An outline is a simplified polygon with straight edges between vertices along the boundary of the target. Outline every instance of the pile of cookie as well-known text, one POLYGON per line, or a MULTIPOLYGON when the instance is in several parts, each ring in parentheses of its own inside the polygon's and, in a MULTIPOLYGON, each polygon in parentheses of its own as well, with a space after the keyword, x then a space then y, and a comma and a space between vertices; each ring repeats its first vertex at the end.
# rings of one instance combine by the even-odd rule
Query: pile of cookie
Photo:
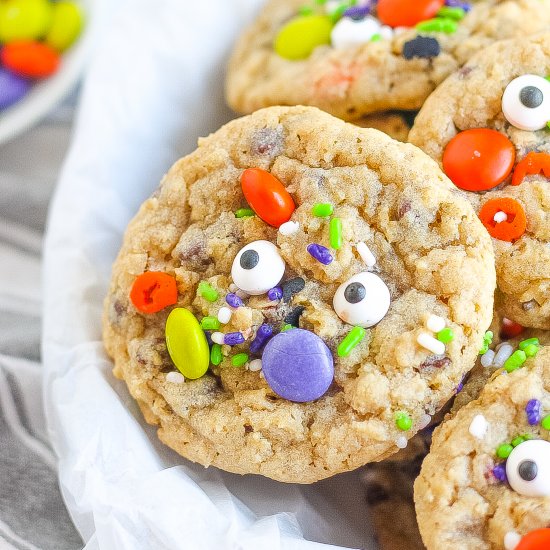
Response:
POLYGON ((241 474, 257 473, 283 482, 310 483, 360 466, 381 548, 542 550, 550 547, 550 78, 550 0, 306 0, 271 0, 236 45, 227 74, 228 104, 245 115, 200 141, 196 151, 175 163, 131 223, 116 261, 104 311, 104 341, 118 377, 124 379, 148 422, 158 426, 158 438, 189 460, 241 474))

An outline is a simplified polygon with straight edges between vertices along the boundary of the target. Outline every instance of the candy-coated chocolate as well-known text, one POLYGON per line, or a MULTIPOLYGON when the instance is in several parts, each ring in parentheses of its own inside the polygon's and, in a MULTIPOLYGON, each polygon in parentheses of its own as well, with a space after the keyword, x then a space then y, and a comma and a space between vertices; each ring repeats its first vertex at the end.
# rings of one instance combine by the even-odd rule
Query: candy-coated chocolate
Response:
POLYGON ((45 39, 46 43, 57 51, 62 52, 69 48, 73 44, 80 34, 83 26, 83 16, 79 7, 75 2, 67 1, 57 1, 53 6, 52 22, 45 39))
POLYGON ((523 537, 522 538, 519 544, 514 550, 546 550, 550 549, 550 528, 543 528, 532 531, 523 537))
POLYGON ((52 75, 58 68, 60 61, 60 57, 58 53, 46 44, 33 41, 24 41, 20 42, 13 42, 5 45, 0 52, 0 60, 5 67, 19 76, 31 78, 43 78, 52 75))
POLYGON ((277 334, 267 343, 262 356, 262 368, 265 379, 272 390, 282 398, 295 402, 306 402, 315 400, 323 396, 330 386, 334 376, 333 358, 330 351, 322 339, 312 332, 298 328, 277 334))
POLYGON ((383 23, 392 27, 412 27, 421 22, 434 17, 445 4, 445 0, 379 0, 377 8, 378 19, 383 23))
POLYGON ((186 378, 195 379, 202 377, 208 369, 210 361, 210 351, 206 337, 196 317, 188 310, 184 308, 175 308, 170 313, 166 321, 165 334, 167 347, 171 358, 174 364, 177 368, 186 378))
POLYGON ((328 16, 320 15, 307 15, 293 18, 284 26, 280 30, 275 40, 274 47, 277 54, 285 59, 294 60, 306 59, 310 56, 314 49, 321 45, 330 44, 331 33, 333 25, 332 21, 328 16))
POLYGON ((52 20, 52 3, 48 0, 8 0, 4 2, 0 2, 0 42, 5 44, 10 42, 19 41, 40 39, 45 35, 49 28, 52 20))
POLYGON ((22 77, 16 75, 6 70, 0 68, 0 109, 7 108, 21 99, 27 94, 30 88, 30 84, 28 80, 22 77))
POLYGON ((289 220, 295 209, 295 204, 291 196, 287 191, 283 184, 274 176, 270 173, 262 169, 256 168, 251 168, 244 171, 241 176, 241 184, 243 193, 247 201, 256 214, 265 222, 274 227, 278 227, 289 220))

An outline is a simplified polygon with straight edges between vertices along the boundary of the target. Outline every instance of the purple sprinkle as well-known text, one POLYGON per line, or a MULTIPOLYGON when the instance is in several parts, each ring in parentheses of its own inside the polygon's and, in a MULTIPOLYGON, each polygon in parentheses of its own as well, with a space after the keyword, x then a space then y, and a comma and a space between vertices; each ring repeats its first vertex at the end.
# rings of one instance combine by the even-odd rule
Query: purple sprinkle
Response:
POLYGON ((536 425, 540 422, 541 418, 541 402, 537 399, 531 399, 527 404, 525 408, 528 420, 529 425, 536 425))
POLYGON ((267 342, 272 335, 273 331, 272 327, 267 324, 263 324, 257 329, 256 335, 254 339, 250 345, 250 352, 254 354, 258 353, 261 349, 267 342))
POLYGON ((506 462, 505 462, 497 464, 492 471, 493 475, 498 481, 505 482, 507 481, 506 468, 506 462))
POLYGON ((279 301, 283 296, 283 292, 281 288, 279 287, 275 287, 271 289, 270 289, 267 294, 269 300, 272 301, 279 301))
POLYGON ((457 7, 462 8, 465 12, 469 12, 471 10, 471 6, 470 3, 459 0, 445 0, 445 5, 449 7, 457 7))
POLYGON ((225 334, 224 339, 224 344, 228 345, 233 346, 244 343, 245 339, 242 333, 240 332, 232 332, 234 333, 229 333, 225 334))
POLYGON ((205 336, 207 340, 209 347, 212 347, 213 343, 212 339, 211 338, 211 332, 209 331, 204 331, 205 336))
POLYGON ((240 307, 244 305, 243 301, 240 297, 233 293, 230 293, 226 295, 226 301, 228 305, 234 308, 236 308, 240 307))
POLYGON ((464 388, 464 382, 466 375, 464 375, 461 380, 455 391, 456 395, 457 394, 464 388))
POLYGON ((344 11, 343 16, 358 20, 359 20, 365 17, 370 13, 372 8, 369 1, 366 5, 358 6, 354 6, 349 8, 344 11))
POLYGON ((28 92, 32 84, 26 79, 16 75, 6 70, 0 68, 0 109, 6 108, 12 105, 24 97, 28 92))
POLYGON ((307 250, 309 254, 321 263, 325 265, 329 265, 333 261, 333 257, 328 248, 316 243, 313 243, 307 246, 307 250))

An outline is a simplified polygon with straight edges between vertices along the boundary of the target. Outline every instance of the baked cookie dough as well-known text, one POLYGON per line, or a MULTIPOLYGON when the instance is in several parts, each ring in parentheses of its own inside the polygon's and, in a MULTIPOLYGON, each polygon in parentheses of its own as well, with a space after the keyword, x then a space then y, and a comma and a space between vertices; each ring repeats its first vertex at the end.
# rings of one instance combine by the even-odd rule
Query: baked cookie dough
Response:
POLYGON ((546 125, 550 120, 550 83, 544 78, 550 74, 550 33, 534 37, 501 42, 492 46, 470 60, 463 68, 453 75, 432 94, 417 117, 408 139, 420 147, 436 160, 478 212, 492 236, 495 250, 498 290, 496 298, 498 311, 503 315, 525 326, 550 330, 550 131, 546 125))
POLYGON ((148 422, 158 425, 160 439, 189 460, 239 473, 256 473, 286 482, 308 483, 382 459, 397 451, 446 403, 474 362, 492 314, 495 281, 494 258, 490 239, 469 203, 458 194, 433 161, 413 145, 396 142, 377 130, 358 128, 311 107, 270 108, 234 121, 200 142, 197 151, 177 162, 128 227, 113 273, 104 313, 104 342, 115 363, 114 374, 124 379, 148 422))
POLYGON ((258 18, 242 36, 236 46, 229 65, 226 87, 227 102, 238 112, 249 113, 260 108, 275 105, 314 105, 346 120, 356 120, 367 114, 394 109, 418 110, 432 91, 449 75, 458 69, 475 53, 482 51, 496 40, 527 36, 543 30, 550 25, 550 0, 489 0, 472 3, 453 2, 466 8, 444 6, 444 0, 379 0, 377 4, 372 2, 360 2, 346 10, 345 6, 354 2, 312 2, 304 4, 304 0, 269 0, 258 18))

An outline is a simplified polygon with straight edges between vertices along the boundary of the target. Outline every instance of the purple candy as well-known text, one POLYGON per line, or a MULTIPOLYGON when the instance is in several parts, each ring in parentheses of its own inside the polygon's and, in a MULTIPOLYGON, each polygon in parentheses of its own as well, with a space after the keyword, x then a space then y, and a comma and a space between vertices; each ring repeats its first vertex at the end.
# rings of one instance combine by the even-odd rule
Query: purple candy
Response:
POLYGON ((307 246, 307 250, 309 254, 321 263, 325 265, 329 265, 333 261, 333 257, 328 248, 316 243, 313 243, 307 246))
POLYGON ((536 425, 540 422, 541 418, 541 409, 542 403, 537 399, 531 399, 527 404, 525 408, 528 420, 529 425, 536 425))
POLYGON ((506 469, 506 462, 498 464, 493 468, 492 472, 494 477, 498 480, 502 482, 506 482, 507 480, 506 469))
POLYGON ((29 81, 6 70, 0 68, 0 109, 7 108, 21 99, 26 95, 29 90, 31 85, 29 81))
POLYGON ((272 334, 273 330, 271 326, 267 324, 263 324, 257 329, 256 335, 254 339, 251 343, 249 348, 251 353, 254 354, 258 353, 265 344, 272 334))
POLYGON ((283 296, 283 292, 281 288, 279 287, 275 287, 271 289, 270 289, 267 294, 269 300, 272 301, 279 301, 283 296))
POLYGON ((224 335, 224 344, 228 345, 233 346, 244 343, 245 339, 242 333, 240 332, 235 332, 231 333, 228 333, 224 335))
POLYGON ((240 307, 244 305, 243 301, 240 297, 233 293, 228 293, 230 294, 227 294, 225 299, 229 306, 236 308, 240 307))
POLYGON ((445 0, 445 5, 449 7, 457 7, 462 8, 465 12, 469 12, 471 10, 471 6, 470 3, 459 0, 445 0))
POLYGON ((297 328, 276 334, 267 344, 262 355, 262 371, 269 386, 279 396, 292 402, 306 402, 315 400, 323 396, 330 386, 334 376, 334 369, 333 358, 330 351, 321 338, 309 331, 297 328))

